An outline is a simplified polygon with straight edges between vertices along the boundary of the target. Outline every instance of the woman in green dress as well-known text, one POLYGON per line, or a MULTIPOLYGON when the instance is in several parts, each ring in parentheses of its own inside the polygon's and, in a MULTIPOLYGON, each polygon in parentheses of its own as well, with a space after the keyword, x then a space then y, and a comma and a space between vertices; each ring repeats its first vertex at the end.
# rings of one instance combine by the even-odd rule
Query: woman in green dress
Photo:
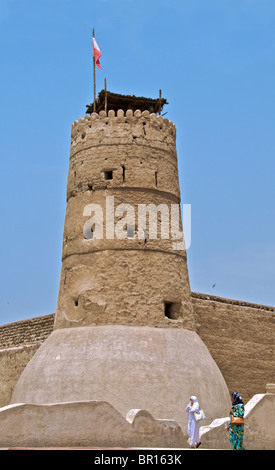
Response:
POLYGON ((244 426, 244 415, 245 411, 243 401, 241 397, 238 392, 233 392, 231 397, 232 403, 232 407, 230 411, 230 422, 227 429, 229 430, 229 439, 232 445, 232 450, 244 450, 243 444, 244 426))

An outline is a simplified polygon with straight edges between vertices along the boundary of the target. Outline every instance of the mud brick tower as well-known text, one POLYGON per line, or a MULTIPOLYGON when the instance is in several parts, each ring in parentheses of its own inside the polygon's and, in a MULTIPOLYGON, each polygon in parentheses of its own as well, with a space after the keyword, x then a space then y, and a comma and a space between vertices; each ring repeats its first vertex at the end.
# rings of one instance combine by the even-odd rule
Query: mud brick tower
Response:
POLYGON ((180 199, 175 141, 176 131, 173 123, 148 111, 119 109, 115 116, 115 111, 93 113, 73 124, 70 162, 67 191, 67 205, 63 245, 63 261, 58 306, 55 323, 56 328, 85 325, 123 324, 141 326, 168 326, 177 318, 176 325, 190 329, 194 326, 185 250, 175 250, 169 227, 171 211, 176 209, 180 199), (155 215, 157 233, 153 233, 155 215), (165 238, 160 237, 166 229, 165 238), (93 222, 99 214, 100 220, 93 222), (143 213, 145 206, 150 210, 143 213))
POLYGON ((125 416, 131 408, 144 408, 156 417, 175 419, 185 430, 186 420, 183 410, 192 394, 197 395, 202 406, 207 406, 209 420, 227 413, 230 403, 228 389, 218 368, 205 345, 194 330, 193 314, 184 242, 175 238, 174 228, 178 234, 182 229, 179 213, 180 193, 178 177, 175 124, 156 113, 166 101, 124 96, 107 93, 108 104, 103 111, 100 93, 97 100, 97 114, 88 107, 88 113, 72 125, 70 159, 67 188, 67 204, 64 229, 61 277, 54 331, 42 345, 28 364, 17 383, 12 399, 12 403, 53 403, 89 400, 106 400, 125 416), (171 223, 176 212, 180 223, 180 230, 171 223), (216 398, 209 401, 209 396, 216 398))

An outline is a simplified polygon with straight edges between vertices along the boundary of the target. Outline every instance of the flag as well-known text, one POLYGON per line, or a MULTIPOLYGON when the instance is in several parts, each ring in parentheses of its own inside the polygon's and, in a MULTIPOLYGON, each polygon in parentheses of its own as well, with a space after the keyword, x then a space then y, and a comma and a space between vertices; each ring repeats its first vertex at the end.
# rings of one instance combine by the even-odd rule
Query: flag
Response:
POLYGON ((93 53, 95 60, 95 62, 98 68, 101 69, 102 69, 101 65, 100 64, 99 59, 102 55, 96 41, 94 37, 92 38, 93 46, 93 53))

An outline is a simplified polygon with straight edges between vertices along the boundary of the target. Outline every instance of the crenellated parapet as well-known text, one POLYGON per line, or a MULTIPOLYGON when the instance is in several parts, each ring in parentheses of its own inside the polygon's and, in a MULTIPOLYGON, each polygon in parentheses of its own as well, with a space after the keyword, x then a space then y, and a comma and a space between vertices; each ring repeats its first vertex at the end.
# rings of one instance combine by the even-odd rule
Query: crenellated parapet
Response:
POLYGON ((71 133, 70 170, 69 168, 67 191, 67 200, 79 193, 99 190, 125 188, 131 189, 141 188, 170 194, 174 202, 179 202, 180 194, 178 180, 176 142, 176 128, 173 122, 146 110, 142 112, 138 110, 134 111, 129 109, 125 112, 121 109, 116 112, 112 109, 107 113, 103 111, 86 116, 73 123, 71 133))
POLYGON ((176 136, 176 128, 173 122, 146 110, 142 112, 139 110, 133 111, 130 109, 125 112, 122 110, 114 111, 109 109, 108 114, 104 111, 85 116, 74 122, 71 129, 71 157, 75 155, 83 146, 88 148, 92 146, 101 145, 132 144, 133 142, 138 145, 145 145, 153 140, 156 147, 160 147, 162 150, 171 151, 171 146, 175 146, 176 136))

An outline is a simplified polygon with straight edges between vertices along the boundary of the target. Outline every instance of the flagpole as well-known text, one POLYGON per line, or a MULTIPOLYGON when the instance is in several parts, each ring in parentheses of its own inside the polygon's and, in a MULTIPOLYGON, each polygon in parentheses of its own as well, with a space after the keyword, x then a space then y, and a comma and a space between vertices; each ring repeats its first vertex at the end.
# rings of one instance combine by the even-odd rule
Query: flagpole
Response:
MULTIPOLYGON (((94 90, 94 98, 93 109, 95 113, 96 111, 96 87, 95 70, 95 61, 94 50, 93 53, 93 74, 94 90)), ((93 30, 93 39, 94 37, 94 28, 93 30)))

